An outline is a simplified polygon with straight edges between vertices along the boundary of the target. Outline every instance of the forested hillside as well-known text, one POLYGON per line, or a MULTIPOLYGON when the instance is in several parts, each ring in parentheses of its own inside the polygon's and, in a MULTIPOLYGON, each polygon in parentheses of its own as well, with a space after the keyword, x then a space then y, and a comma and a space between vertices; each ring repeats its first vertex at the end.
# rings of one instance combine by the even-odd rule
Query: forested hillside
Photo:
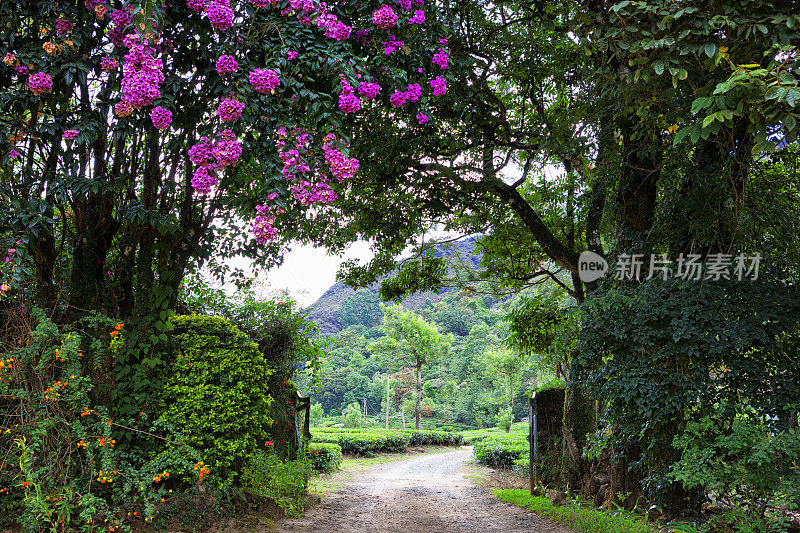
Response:
MULTIPOLYGON (((352 300, 345 306, 349 299, 355 295, 357 291, 338 281, 332 286, 315 302, 309 308, 309 318, 317 323, 322 335, 334 335, 350 325, 346 318, 343 323, 341 313, 346 306, 346 312, 352 312, 354 307, 358 306, 357 300, 352 300)), ((475 239, 468 238, 452 243, 446 247, 442 245, 438 246, 434 252, 434 257, 440 257, 458 254, 462 263, 474 269, 480 261, 481 255, 475 252, 475 239)), ((429 291, 406 296, 402 300, 403 305, 409 309, 419 309, 429 303, 435 304, 441 301, 444 297, 453 291, 449 288, 444 288, 438 291, 429 291)), ((373 294, 377 294, 380 282, 376 282, 367 289, 373 294)), ((365 297, 362 291, 359 298, 365 297)))
MULTIPOLYGON (((525 396, 535 384, 552 380, 552 375, 539 376, 532 362, 519 363, 512 377, 513 383, 510 387, 508 375, 502 373, 502 358, 513 353, 502 343, 508 334, 505 318, 517 298, 466 293, 457 289, 443 289, 438 292, 419 293, 405 297, 401 304, 404 309, 412 311, 445 336, 451 336, 444 354, 421 368, 422 393, 421 414, 425 426, 458 425, 484 427, 509 419, 510 393, 514 398, 513 420, 527 416, 525 396)), ((355 291, 338 282, 309 308, 309 317, 320 325, 320 334, 330 339, 323 365, 322 382, 311 394, 313 402, 319 403, 326 415, 341 415, 353 403, 358 403, 362 417, 365 405, 367 415, 385 415, 387 394, 386 379, 390 379, 389 406, 391 425, 401 425, 403 416, 413 419, 413 405, 416 399, 413 365, 395 360, 393 350, 380 351, 379 345, 388 338, 384 323, 384 311, 389 304, 381 304, 377 285, 355 291)), ((481 257, 474 252, 475 240, 465 239, 454 243, 455 249, 440 245, 434 252, 437 257, 458 252, 464 265, 477 269, 481 257)))

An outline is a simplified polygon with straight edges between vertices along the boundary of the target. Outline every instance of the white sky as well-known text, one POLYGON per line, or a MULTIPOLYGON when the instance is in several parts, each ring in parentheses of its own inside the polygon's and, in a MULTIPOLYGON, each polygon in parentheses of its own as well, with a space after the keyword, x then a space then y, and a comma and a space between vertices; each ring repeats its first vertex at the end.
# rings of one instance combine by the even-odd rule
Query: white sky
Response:
MULTIPOLYGON (((336 275, 341 264, 347 259, 357 259, 361 262, 369 260, 373 257, 367 241, 359 241, 350 246, 341 256, 330 256, 325 248, 303 245, 293 245, 290 251, 285 254, 283 264, 279 267, 274 268, 261 275, 260 279, 267 285, 269 290, 274 291, 286 290, 301 306, 306 307, 312 304, 332 285, 336 282, 336 275)), ((243 258, 237 258, 236 265, 242 268, 247 268, 249 261, 243 258)))

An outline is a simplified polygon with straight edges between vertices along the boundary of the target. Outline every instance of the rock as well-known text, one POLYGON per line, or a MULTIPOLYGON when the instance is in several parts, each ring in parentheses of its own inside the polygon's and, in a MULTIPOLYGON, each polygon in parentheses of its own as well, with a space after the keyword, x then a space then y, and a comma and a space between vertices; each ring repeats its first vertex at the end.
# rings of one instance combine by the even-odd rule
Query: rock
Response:
POLYGON ((565 494, 559 491, 552 489, 546 491, 545 495, 552 505, 563 505, 566 500, 565 494))

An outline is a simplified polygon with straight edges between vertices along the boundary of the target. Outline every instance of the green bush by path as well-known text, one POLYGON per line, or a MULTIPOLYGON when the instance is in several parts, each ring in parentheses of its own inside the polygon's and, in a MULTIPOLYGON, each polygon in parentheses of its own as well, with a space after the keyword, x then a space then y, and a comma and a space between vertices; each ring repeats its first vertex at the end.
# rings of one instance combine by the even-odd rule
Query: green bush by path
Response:
POLYGON ((525 433, 517 432, 518 433, 502 434, 488 436, 477 442, 473 446, 474 454, 478 462, 493 467, 511 469, 517 460, 529 453, 529 445, 525 433))
MULTIPOLYGON (((217 487, 226 486, 236 477, 252 454, 263 447, 268 435, 272 397, 269 393, 268 382, 272 370, 254 342, 224 318, 197 315, 193 316, 178 316, 173 319, 175 359, 163 395, 163 410, 157 424, 182 435, 182 441, 202 453, 204 462, 212 470, 208 480, 217 487)), ((169 444, 165 454, 172 453, 169 444)))
POLYGON ((566 527, 574 528, 581 533, 649 533, 653 530, 642 517, 613 515, 591 508, 587 508, 572 504, 562 506, 552 505, 546 497, 531 496, 527 490, 519 489, 493 489, 494 494, 502 500, 532 511, 541 516, 566 527))
POLYGON ((309 461, 315 471, 322 472, 329 472, 339 468, 342 458, 342 448, 338 444, 318 442, 312 442, 308 444, 306 454, 309 461))
POLYGON ((454 446, 462 444, 463 438, 459 434, 440 431, 410 430, 363 429, 345 428, 316 428, 312 433, 312 442, 327 443, 334 443, 339 445, 343 453, 361 455, 367 455, 382 452, 399 452, 410 446, 431 445, 441 445, 454 446))

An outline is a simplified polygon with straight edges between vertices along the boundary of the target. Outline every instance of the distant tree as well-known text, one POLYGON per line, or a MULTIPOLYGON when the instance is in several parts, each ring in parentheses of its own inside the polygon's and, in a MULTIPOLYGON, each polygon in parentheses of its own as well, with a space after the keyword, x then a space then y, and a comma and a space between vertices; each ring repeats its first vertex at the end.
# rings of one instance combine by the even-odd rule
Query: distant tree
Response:
POLYGON ((315 401, 310 407, 310 420, 312 425, 316 426, 322 418, 324 418, 325 414, 324 410, 321 404, 315 401))
POLYGON ((414 367, 416 372, 415 425, 416 429, 420 429, 420 410, 422 395, 422 380, 421 373, 423 365, 433 362, 443 355, 448 352, 452 340, 452 335, 444 335, 439 332, 435 325, 428 322, 414 312, 405 310, 402 306, 396 305, 386 309, 383 325, 384 337, 368 345, 368 350, 397 364, 414 367))
POLYGON ((477 321, 474 311, 457 301, 453 301, 448 304, 443 302, 438 305, 432 318, 441 328, 443 332, 461 336, 466 336, 477 321))
POLYGON ((357 402, 351 402, 343 412, 343 418, 344 426, 348 428, 356 428, 361 427, 363 414, 362 416, 361 408, 357 402))
POLYGON ((508 404, 507 409, 510 419, 510 423, 503 428, 508 432, 513 421, 513 416, 514 398, 519 386, 520 376, 525 366, 525 360, 518 351, 501 348, 487 352, 487 371, 493 376, 495 380, 504 382, 508 404))
POLYGON ((343 302, 339 317, 339 321, 344 328, 354 325, 362 325, 369 328, 379 323, 383 317, 383 313, 378 296, 369 290, 362 288, 343 302))

